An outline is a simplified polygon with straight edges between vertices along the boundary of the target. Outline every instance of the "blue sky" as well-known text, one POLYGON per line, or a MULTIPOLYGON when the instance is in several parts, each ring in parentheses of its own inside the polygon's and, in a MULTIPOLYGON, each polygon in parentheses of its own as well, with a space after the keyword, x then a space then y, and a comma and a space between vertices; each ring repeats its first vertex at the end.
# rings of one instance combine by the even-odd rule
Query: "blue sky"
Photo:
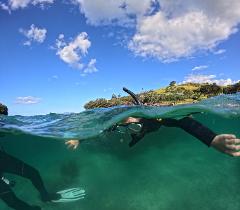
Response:
POLYGON ((0 101, 8 106, 10 114, 29 115, 83 111, 83 105, 90 100, 98 98, 110 98, 113 93, 123 95, 122 87, 125 86, 136 92, 143 90, 155 89, 168 85, 173 79, 179 83, 186 82, 216 82, 220 84, 232 84, 240 79, 240 64, 239 59, 240 37, 239 27, 240 17, 240 2, 236 0, 225 1, 219 0, 217 4, 212 1, 188 0, 184 1, 162 0, 142 0, 141 4, 136 0, 116 0, 112 1, 98 0, 64 0, 10 0, 6 1, 0 0, 0 24, 1 30, 0 49, 0 87, 2 92, 0 101))

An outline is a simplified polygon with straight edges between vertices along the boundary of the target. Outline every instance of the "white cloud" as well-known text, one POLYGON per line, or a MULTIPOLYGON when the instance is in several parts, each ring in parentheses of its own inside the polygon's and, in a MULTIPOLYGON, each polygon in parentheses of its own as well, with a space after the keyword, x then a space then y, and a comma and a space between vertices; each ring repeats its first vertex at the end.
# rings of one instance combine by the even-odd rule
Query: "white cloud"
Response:
POLYGON ((33 5, 42 4, 53 4, 54 2, 54 0, 33 0, 32 3, 33 5))
POLYGON ((11 8, 10 10, 9 6, 4 3, 0 2, 0 8, 3 10, 8 11, 9 15, 11 12, 11 8))
POLYGON ((27 40, 29 41, 26 41, 22 44, 25 46, 31 46, 31 41, 27 40))
POLYGON ((96 59, 91 59, 87 66, 84 70, 83 72, 86 73, 93 73, 98 71, 98 69, 96 67, 96 59))
POLYGON ((59 78, 58 75, 53 75, 52 78, 54 79, 58 79, 59 78))
POLYGON ((193 69, 192 67, 192 71, 197 71, 206 69, 209 67, 206 65, 201 65, 199 66, 195 66, 193 69))
POLYGON ((199 0, 195 1, 191 0, 184 1, 162 0, 160 2, 162 10, 151 16, 144 17, 138 21, 137 30, 130 43, 129 48, 138 55, 155 57, 166 62, 173 61, 183 57, 188 57, 198 52, 203 50, 205 51, 212 50, 217 46, 220 41, 226 40, 229 36, 237 31, 237 26, 240 21, 240 1, 236 0, 231 0, 227 2, 223 0, 219 0, 218 2, 213 1, 199 0))
POLYGON ((191 74, 187 76, 186 76, 184 81, 182 82, 185 83, 191 83, 189 82, 196 83, 212 83, 212 81, 215 77, 216 79, 216 75, 207 75, 195 74, 191 74))
POLYGON ((15 103, 20 104, 36 104, 40 102, 41 100, 41 98, 39 98, 31 96, 28 96, 24 97, 17 97, 15 103))
POLYGON ((28 40, 23 43, 23 45, 30 46, 32 43, 33 42, 43 43, 46 37, 47 31, 45 28, 41 28, 43 29, 37 27, 36 28, 34 24, 31 25, 29 30, 21 29, 19 29, 19 32, 23 34, 28 40))
POLYGON ((15 10, 19 8, 24 8, 28 6, 29 3, 30 5, 31 1, 32 0, 9 0, 8 3, 9 7, 13 10, 15 10))
POLYGON ((54 0, 8 0, 8 3, 7 4, 1 3, 1 8, 9 11, 10 12, 12 10, 16 10, 21 8, 21 9, 25 8, 30 5, 40 5, 41 8, 44 8, 46 4, 53 4, 54 2, 54 0))
POLYGON ((216 75, 211 75, 195 74, 191 74, 186 76, 184 81, 182 82, 183 84, 186 83, 211 83, 209 84, 215 83, 219 85, 225 85, 223 86, 228 85, 234 84, 238 82, 239 82, 239 80, 235 81, 229 78, 227 79, 220 79, 220 78, 218 79, 216 75))
POLYGON ((139 3, 139 0, 108 0, 110 1, 102 0, 95 0, 91 1, 87 0, 73 0, 74 3, 80 6, 80 9, 87 19, 88 22, 93 25, 106 24, 111 24, 113 23, 128 26, 133 24, 135 20, 134 16, 142 16, 151 9, 152 2, 156 0, 141 0, 141 3, 139 3))
POLYGON ((72 41, 68 43, 67 44, 64 40, 64 35, 62 34, 61 33, 56 41, 57 53, 58 56, 59 54, 60 59, 67 63, 73 67, 77 68, 82 69, 84 65, 81 62, 81 60, 82 56, 86 55, 91 45, 91 43, 88 39, 88 36, 86 32, 82 32, 72 41))
MULTIPOLYGON (((177 0, 142 0, 140 4, 138 0, 82 0, 71 0, 74 4, 79 6, 80 10, 85 16, 89 24, 96 25, 120 25, 127 28, 131 25, 133 34, 128 40, 128 48, 136 55, 147 57, 154 57, 164 62, 168 62, 175 61, 181 58, 190 57, 200 52, 206 51, 216 54, 221 54, 226 51, 222 49, 216 50, 219 43, 227 39, 239 29, 237 27, 240 22, 240 0, 187 0, 183 1, 177 0)), ((54 3, 54 0, 8 0, 8 4, 0 3, 0 7, 5 10, 14 10, 20 8, 24 8, 30 5, 42 5, 54 3)), ((72 60, 78 58, 72 54, 72 60)), ((25 45, 31 44, 28 40, 25 45)))
POLYGON ((103 91, 106 92, 111 91, 112 93, 113 88, 109 87, 111 88, 104 88, 103 91))
POLYGON ((48 78, 49 83, 51 81, 55 81, 59 79, 59 76, 58 75, 54 75, 48 78))
POLYGON ((86 32, 82 32, 73 40, 68 43, 65 42, 64 38, 64 34, 60 34, 57 40, 56 41, 56 45, 57 53, 56 53, 60 58, 62 60, 66 63, 70 65, 71 67, 83 70, 83 74, 91 73, 96 72, 98 71, 95 65, 96 63, 96 59, 91 59, 89 63, 87 65, 82 62, 82 58, 87 55, 88 51, 88 50, 91 46, 91 43, 86 32))
POLYGON ((227 51, 224 49, 221 49, 217 50, 213 52, 215 55, 219 55, 225 53, 227 51))
POLYGON ((88 23, 95 25, 105 24, 119 24, 126 27, 133 26, 136 30, 129 42, 128 47, 134 54, 146 57, 155 57, 164 62, 169 62, 177 60, 181 58, 190 57, 197 53, 205 51, 219 54, 225 51, 214 51, 219 43, 229 38, 229 36, 237 31, 237 26, 240 22, 240 1, 238 0, 186 0, 182 1, 178 0, 144 0, 139 3, 139 0, 111 0, 107 1, 103 0, 72 0, 80 6, 81 11, 87 19, 88 23))

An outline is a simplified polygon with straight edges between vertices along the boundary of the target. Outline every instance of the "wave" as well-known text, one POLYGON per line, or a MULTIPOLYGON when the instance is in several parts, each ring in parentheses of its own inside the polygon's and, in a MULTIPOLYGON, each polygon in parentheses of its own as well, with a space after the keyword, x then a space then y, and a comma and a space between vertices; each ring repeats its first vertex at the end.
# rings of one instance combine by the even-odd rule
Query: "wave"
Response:
POLYGON ((198 103, 193 104, 181 105, 167 107, 145 106, 121 106, 109 108, 101 108, 89 110, 79 113, 69 113, 61 114, 51 113, 46 115, 26 116, 22 116, 18 115, 14 116, 0 116, 0 132, 15 134, 18 133, 25 133, 38 136, 62 139, 73 138, 90 138, 101 134, 106 129, 125 118, 130 116, 150 118, 180 118, 192 114, 201 114, 205 113, 218 115, 227 118, 236 118, 240 116, 240 94, 225 95, 222 95, 204 100, 198 103))

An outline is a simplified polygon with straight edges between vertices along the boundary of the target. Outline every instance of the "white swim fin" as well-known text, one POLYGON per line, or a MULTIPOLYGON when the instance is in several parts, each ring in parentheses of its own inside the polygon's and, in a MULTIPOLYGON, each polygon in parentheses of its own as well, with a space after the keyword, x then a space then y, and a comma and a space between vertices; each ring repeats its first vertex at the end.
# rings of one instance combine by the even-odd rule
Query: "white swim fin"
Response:
POLYGON ((71 202, 79 200, 84 198, 85 196, 85 190, 81 188, 72 188, 68 189, 57 192, 58 195, 59 193, 61 197, 60 198, 56 200, 52 200, 52 202, 71 202))

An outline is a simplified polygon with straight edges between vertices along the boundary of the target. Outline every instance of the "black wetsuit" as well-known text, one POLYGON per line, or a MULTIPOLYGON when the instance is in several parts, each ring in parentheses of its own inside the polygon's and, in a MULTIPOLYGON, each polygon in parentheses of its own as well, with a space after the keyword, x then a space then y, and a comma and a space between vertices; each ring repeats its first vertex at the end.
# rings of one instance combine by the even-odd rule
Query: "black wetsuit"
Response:
MULTIPOLYGON (((30 180, 34 186, 39 192, 43 201, 48 201, 50 198, 50 196, 45 188, 42 180, 39 173, 36 169, 32 167, 20 160, 10 155, 3 151, 0 151, 0 177, 2 177, 3 173, 10 173, 21 176, 30 180)), ((31 206, 25 202, 16 197, 15 193, 12 191, 11 187, 7 184, 1 179, 0 182, 0 198, 10 207, 17 210, 39 210, 42 208, 35 206, 31 206)))
MULTIPOLYGON (((142 124, 142 128, 140 132, 131 134, 132 140, 129 144, 130 147, 134 146, 137 142, 141 140, 145 135, 145 134, 156 131, 162 126, 171 127, 176 127, 180 128, 184 130, 201 141, 208 146, 210 146, 212 141, 217 134, 212 131, 208 128, 204 126, 200 123, 192 118, 188 117, 186 117, 179 120, 168 118, 162 119, 160 120, 156 119, 152 119, 140 118, 140 122, 138 123, 142 124)), ((136 94, 135 94, 131 91, 125 87, 124 86, 123 91, 124 91, 130 95, 133 99, 133 103, 137 105, 143 105, 136 94)), ((117 126, 113 126, 110 130, 115 130, 117 126)))
POLYGON ((159 120, 155 119, 151 119, 141 118, 139 123, 143 125, 140 132, 134 133, 131 134, 132 140, 129 144, 130 147, 134 146, 137 142, 138 142, 148 133, 150 133, 158 130, 161 126, 172 127, 177 127, 182 129, 185 131, 198 139, 208 146, 210 146, 212 141, 217 134, 197 121, 190 117, 186 117, 179 120, 168 118, 163 119, 159 120))
MULTIPOLYGON (((6 183, 5 182, 2 178, 4 173, 9 173, 13 174, 29 179, 40 194, 41 198, 43 202, 49 201, 53 199, 57 199, 58 195, 56 193, 50 194, 47 191, 45 187, 42 179, 39 173, 36 169, 22 161, 8 154, 1 148, 0 149, 0 199, 1 199, 11 208, 18 210, 41 210, 41 208, 37 206, 32 206, 23 201, 16 197, 15 193, 12 190, 10 185, 6 183)), ((3 125, 5 124, 0 122, 0 127, 5 126, 3 125)), ((5 136, 0 133, 0 137, 1 137, 5 136)))

